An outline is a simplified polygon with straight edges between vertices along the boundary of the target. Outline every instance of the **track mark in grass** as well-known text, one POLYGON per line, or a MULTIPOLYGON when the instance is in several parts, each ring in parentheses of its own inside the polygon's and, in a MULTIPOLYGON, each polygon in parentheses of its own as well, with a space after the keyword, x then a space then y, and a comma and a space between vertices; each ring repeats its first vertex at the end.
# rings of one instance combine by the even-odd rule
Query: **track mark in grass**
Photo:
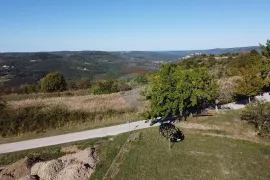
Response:
POLYGON ((129 152, 131 148, 132 144, 132 142, 134 142, 138 140, 141 134, 140 132, 137 132, 130 135, 127 140, 123 145, 113 161, 111 165, 107 171, 102 179, 103 180, 112 179, 117 175, 120 170, 120 166, 125 159, 126 156, 129 152))

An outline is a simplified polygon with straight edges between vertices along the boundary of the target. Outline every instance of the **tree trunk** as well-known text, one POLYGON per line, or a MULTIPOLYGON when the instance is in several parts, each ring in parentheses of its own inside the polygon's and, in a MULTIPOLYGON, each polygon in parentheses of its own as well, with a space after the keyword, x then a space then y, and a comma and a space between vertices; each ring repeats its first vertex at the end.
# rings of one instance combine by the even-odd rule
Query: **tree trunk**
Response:
POLYGON ((215 105, 215 109, 218 114, 219 112, 218 105, 215 105))
POLYGON ((251 102, 250 97, 248 97, 249 103, 251 102))

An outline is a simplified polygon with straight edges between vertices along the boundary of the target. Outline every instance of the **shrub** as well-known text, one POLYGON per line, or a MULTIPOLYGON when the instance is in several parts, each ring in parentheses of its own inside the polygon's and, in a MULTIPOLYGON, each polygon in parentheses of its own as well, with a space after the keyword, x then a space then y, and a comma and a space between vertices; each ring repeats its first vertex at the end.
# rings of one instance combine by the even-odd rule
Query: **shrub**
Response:
POLYGON ((0 113, 2 113, 2 112, 5 108, 6 107, 6 103, 0 96, 0 113))
POLYGON ((75 82, 76 88, 77 89, 89 89, 91 87, 91 83, 90 79, 86 78, 82 78, 84 79, 80 79, 75 82))
POLYGON ((241 119, 246 121, 249 123, 253 124, 258 131, 259 136, 270 137, 270 103, 269 103, 258 101, 255 102, 250 104, 246 106, 245 110, 243 110, 241 117, 241 119))
POLYGON ((125 83, 111 80, 102 80, 93 85, 91 89, 91 93, 96 94, 106 94, 115 93, 120 91, 124 91, 131 90, 131 87, 126 84, 125 83))
POLYGON ((149 82, 147 77, 145 76, 147 75, 141 74, 138 75, 134 78, 132 79, 132 83, 136 84, 141 85, 147 84, 149 82))
POLYGON ((43 78, 41 82, 41 90, 44 92, 61 92, 67 90, 67 83, 64 76, 60 73, 58 72, 54 72, 46 75, 47 76, 43 78))
POLYGON ((24 84, 26 85, 22 85, 20 89, 21 89, 21 93, 25 94, 36 93, 40 91, 40 87, 38 85, 28 84, 24 84))
POLYGON ((118 82, 117 84, 119 92, 120 91, 128 91, 132 89, 131 86, 130 86, 127 84, 123 82, 118 82))

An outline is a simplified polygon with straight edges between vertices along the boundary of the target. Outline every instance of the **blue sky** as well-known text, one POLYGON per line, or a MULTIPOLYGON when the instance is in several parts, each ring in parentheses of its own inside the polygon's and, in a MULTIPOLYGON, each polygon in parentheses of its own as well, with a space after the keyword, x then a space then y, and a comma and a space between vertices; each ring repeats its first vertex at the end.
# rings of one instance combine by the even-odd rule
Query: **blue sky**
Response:
POLYGON ((226 0, 222 1, 214 0, 0 0, 0 52, 15 51, 43 51, 66 50, 106 50, 110 51, 123 50, 178 50, 201 49, 247 46, 258 45, 258 43, 265 43, 267 38, 270 39, 270 0, 264 0, 257 1, 253 0, 226 0))

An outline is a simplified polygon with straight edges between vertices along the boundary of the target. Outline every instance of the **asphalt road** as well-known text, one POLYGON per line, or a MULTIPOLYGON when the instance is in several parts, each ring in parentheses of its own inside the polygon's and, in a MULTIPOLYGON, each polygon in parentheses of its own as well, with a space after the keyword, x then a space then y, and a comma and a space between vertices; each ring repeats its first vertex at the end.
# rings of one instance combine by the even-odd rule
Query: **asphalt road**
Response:
MULTIPOLYGON (((85 131, 54 136, 36 139, 30 140, 11 143, 5 144, 0 144, 0 154, 11 152, 14 152, 24 150, 37 148, 66 143, 95 138, 100 137, 112 136, 115 135, 135 130, 140 129, 142 129, 152 127, 149 123, 145 123, 145 120, 141 121, 140 121, 118 125, 102 128, 85 131)), ((159 124, 157 124, 153 126, 157 126, 159 124)))

